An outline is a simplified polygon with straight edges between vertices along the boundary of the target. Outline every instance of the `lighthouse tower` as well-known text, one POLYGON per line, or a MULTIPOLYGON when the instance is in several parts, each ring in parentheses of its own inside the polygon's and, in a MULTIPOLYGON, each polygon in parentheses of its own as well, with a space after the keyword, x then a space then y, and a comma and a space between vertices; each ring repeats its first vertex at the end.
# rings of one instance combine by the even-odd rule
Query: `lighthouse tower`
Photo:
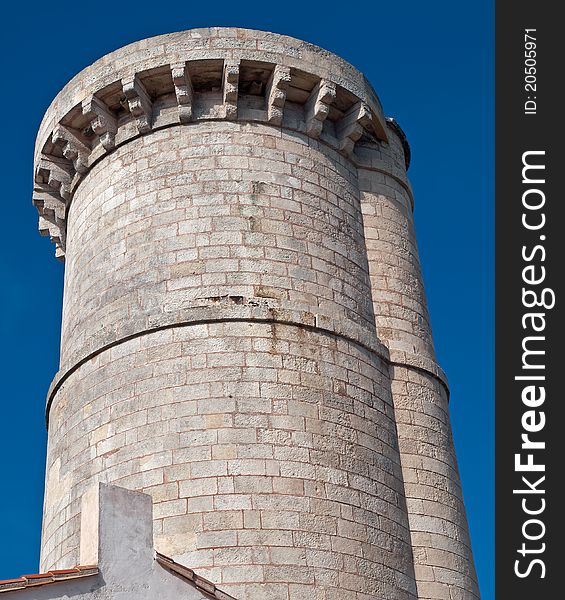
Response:
POLYGON ((48 449, 41 564, 44 571, 79 565, 83 498, 95 483, 110 484, 152 496, 154 548, 239 600, 477 600, 478 593, 449 419, 447 381, 435 358, 413 224, 413 194, 406 173, 410 158, 408 142, 396 122, 385 117, 375 92, 361 73, 337 56, 302 41, 280 35, 235 28, 212 28, 186 31, 143 40, 110 53, 77 75, 57 96, 46 113, 37 137, 33 200, 40 213, 40 231, 51 238, 65 270, 60 366, 47 397, 48 449))

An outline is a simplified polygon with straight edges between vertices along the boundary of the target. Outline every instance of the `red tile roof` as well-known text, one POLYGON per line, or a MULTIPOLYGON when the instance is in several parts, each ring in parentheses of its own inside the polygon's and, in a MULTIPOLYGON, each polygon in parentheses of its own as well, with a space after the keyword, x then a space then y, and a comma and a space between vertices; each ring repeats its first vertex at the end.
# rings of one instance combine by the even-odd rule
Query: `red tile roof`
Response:
MULTIPOLYGON (((94 566, 78 566, 72 569, 62 570, 53 570, 46 573, 29 575, 24 575, 16 579, 0 580, 0 593, 19 590, 86 577, 98 574, 98 568, 94 566)), ((211 582, 195 573, 190 569, 161 554, 156 553, 156 561, 163 567, 190 583, 203 592, 210 598, 218 600, 236 600, 233 596, 221 591, 211 582)))
POLYGON ((163 555, 156 552, 156 561, 163 567, 193 584, 196 588, 205 593, 212 599, 223 600, 236 600, 234 597, 218 589, 213 583, 202 577, 196 574, 193 570, 186 567, 163 555))
POLYGON ((55 570, 40 574, 24 575, 16 579, 0 580, 0 593, 18 590, 76 579, 96 575, 99 569, 95 566, 78 566, 72 569, 60 570, 55 570))

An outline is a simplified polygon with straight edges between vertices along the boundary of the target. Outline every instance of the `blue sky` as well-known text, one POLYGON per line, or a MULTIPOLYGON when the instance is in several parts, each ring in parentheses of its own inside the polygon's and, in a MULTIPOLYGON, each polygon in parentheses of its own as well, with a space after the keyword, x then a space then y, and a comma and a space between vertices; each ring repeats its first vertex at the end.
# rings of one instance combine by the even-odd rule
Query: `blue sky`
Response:
POLYGON ((0 425, 0 579, 37 571, 41 519, 46 436, 44 421, 44 395, 57 368, 63 268, 53 257, 51 243, 37 234, 37 215, 31 201, 33 143, 42 114, 61 87, 77 72, 106 53, 132 41, 166 32, 213 25, 238 26, 269 30, 304 39, 339 54, 364 72, 375 88, 388 116, 395 116, 406 132, 413 151, 409 174, 415 190, 416 223, 438 357, 450 380, 452 422, 483 600, 494 598, 493 345, 493 62, 493 3, 487 0, 422 2, 418 1, 337 3, 303 2, 230 2, 219 0, 207 3, 137 1, 109 6, 64 1, 11 3, 3 9, 2 70, 2 122, 3 206, 0 309, 2 339, 3 397, 0 425))

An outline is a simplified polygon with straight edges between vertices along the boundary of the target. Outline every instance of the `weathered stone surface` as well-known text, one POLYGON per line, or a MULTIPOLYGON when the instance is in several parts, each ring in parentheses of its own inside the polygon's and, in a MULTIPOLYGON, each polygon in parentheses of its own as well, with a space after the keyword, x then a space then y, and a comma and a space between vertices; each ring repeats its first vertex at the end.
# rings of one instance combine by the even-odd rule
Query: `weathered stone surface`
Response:
POLYGON ((94 482, 107 482, 152 496, 155 549, 190 567, 239 600, 320 598, 330 600, 477 598, 477 591, 447 411, 447 382, 435 358, 412 221, 412 192, 406 176, 407 144, 397 124, 385 121, 378 99, 362 75, 338 57, 297 40, 264 32, 222 28, 184 32, 145 40, 112 53, 75 77, 50 106, 37 137, 34 202, 40 211, 40 230, 55 241, 58 255, 66 260, 60 368, 48 398, 49 445, 42 550, 42 569, 71 567, 81 559, 81 500, 94 482))
MULTIPOLYGON (((438 600, 442 598, 479 598, 449 418, 447 381, 436 360, 413 222, 411 197, 389 175, 366 169, 359 169, 364 228, 369 264, 377 332, 390 351, 391 383, 413 550, 414 562, 419 598, 438 600)), ((405 161, 403 134, 396 124, 390 134, 390 156, 399 170, 405 161)), ((365 161, 369 165, 371 149, 365 148, 365 161)))

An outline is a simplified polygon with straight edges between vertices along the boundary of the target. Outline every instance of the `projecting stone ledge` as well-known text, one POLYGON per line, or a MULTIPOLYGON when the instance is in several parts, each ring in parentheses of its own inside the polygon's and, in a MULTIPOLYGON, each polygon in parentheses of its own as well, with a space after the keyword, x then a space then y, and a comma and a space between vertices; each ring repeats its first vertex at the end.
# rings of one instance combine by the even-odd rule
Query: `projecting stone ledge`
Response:
POLYGON ((81 523, 80 561, 84 566, 36 575, 28 575, 12 580, 0 581, 0 592, 3 600, 50 600, 69 598, 76 600, 181 600, 235 600, 233 597, 217 589, 213 583, 197 575, 193 571, 154 551, 153 540, 152 500, 148 495, 105 484, 98 484, 83 496, 81 523))

